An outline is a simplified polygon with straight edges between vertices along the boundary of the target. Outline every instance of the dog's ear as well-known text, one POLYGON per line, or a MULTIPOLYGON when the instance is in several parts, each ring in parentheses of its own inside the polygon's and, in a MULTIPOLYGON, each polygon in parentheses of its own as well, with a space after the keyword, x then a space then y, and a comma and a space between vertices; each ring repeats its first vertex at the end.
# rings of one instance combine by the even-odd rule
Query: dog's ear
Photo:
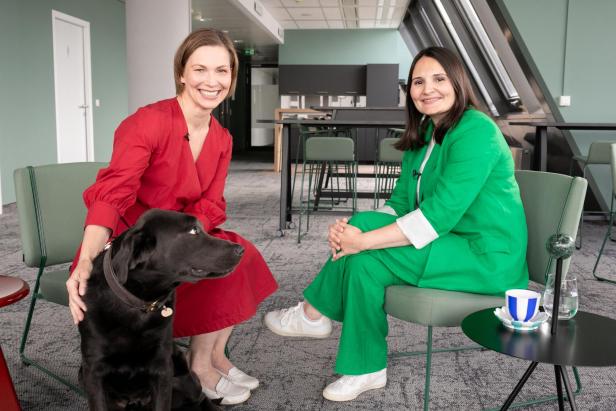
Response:
POLYGON ((125 234, 120 242, 120 246, 118 251, 113 254, 113 264, 115 272, 119 282, 123 285, 127 280, 129 271, 135 269, 138 265, 147 261, 153 252, 156 242, 156 238, 147 229, 131 228, 125 234))

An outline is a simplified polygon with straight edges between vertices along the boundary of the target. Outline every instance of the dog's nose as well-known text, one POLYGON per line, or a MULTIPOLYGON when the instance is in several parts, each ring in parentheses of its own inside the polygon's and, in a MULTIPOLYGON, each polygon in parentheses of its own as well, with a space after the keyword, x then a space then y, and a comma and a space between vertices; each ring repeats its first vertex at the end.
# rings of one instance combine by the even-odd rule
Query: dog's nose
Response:
POLYGON ((234 252, 236 255, 241 257, 242 256, 244 252, 244 248, 242 246, 238 245, 236 245, 234 251, 234 252))

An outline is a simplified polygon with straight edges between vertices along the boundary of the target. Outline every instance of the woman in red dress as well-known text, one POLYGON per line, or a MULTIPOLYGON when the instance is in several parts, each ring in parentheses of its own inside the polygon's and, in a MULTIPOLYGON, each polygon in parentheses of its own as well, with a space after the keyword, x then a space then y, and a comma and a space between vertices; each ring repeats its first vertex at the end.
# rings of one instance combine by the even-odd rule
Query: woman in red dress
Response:
POLYGON ((93 260, 109 239, 115 237, 134 224, 142 213, 152 208, 180 211, 197 217, 209 234, 241 244, 245 250, 242 260, 234 272, 225 278, 200 281, 194 284, 185 283, 178 288, 174 324, 174 337, 191 336, 190 367, 199 377, 203 390, 210 399, 222 399, 223 405, 244 402, 258 384, 258 380, 242 372, 227 359, 224 353, 233 326, 253 316, 259 303, 276 290, 277 284, 261 255, 251 243, 238 235, 218 228, 226 219, 226 205, 223 193, 232 151, 232 137, 210 114, 223 100, 234 92, 237 78, 238 62, 232 42, 224 33, 207 28, 190 34, 178 48, 174 61, 174 72, 177 96, 141 108, 122 122, 115 133, 112 157, 109 166, 99 172, 96 182, 84 192, 84 200, 88 209, 82 245, 74 262, 67 285, 70 311, 76 324, 83 319, 86 308, 81 297, 85 294, 93 260))

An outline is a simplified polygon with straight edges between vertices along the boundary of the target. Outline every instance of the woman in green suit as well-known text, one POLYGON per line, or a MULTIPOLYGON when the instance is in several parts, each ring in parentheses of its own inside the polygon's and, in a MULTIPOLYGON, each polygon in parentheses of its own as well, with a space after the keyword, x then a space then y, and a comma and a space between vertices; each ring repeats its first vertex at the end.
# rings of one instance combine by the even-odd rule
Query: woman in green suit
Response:
POLYGON ((328 241, 333 255, 304 293, 305 301, 292 308, 270 312, 265 317, 265 324, 275 333, 287 336, 327 337, 331 331, 331 319, 343 322, 335 371, 344 376, 324 388, 323 397, 335 401, 351 400, 364 391, 386 386, 387 320, 383 307, 386 286, 406 284, 422 287, 490 294, 499 294, 510 288, 526 288, 528 281, 526 258, 527 228, 518 186, 515 180, 513 160, 505 140, 496 124, 486 115, 478 110, 469 80, 455 54, 445 48, 431 47, 420 52, 413 61, 409 74, 406 104, 408 115, 407 127, 396 148, 404 151, 401 173, 391 197, 380 210, 357 213, 348 221, 344 219, 330 226, 328 241))

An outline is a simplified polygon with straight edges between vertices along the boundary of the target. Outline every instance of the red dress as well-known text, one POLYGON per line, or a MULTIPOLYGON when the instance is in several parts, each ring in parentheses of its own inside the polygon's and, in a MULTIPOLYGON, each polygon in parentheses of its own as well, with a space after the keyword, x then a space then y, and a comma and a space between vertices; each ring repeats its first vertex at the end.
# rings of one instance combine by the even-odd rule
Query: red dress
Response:
MULTIPOLYGON (((109 167, 100 170, 95 183, 85 190, 83 197, 88 210, 85 225, 98 225, 110 228, 114 237, 133 225, 142 213, 152 208, 180 211, 196 216, 210 234, 242 245, 246 249, 241 261, 233 273, 221 279, 203 280, 195 284, 185 283, 178 287, 174 324, 174 336, 178 337, 196 335, 216 331, 241 322, 253 316, 259 303, 277 289, 277 284, 263 258, 253 244, 236 234, 217 227, 226 221, 226 204, 223 193, 232 151, 232 139, 228 131, 212 116, 208 133, 198 158, 194 161, 186 136, 189 132, 178 101, 174 98, 155 103, 142 108, 122 122, 115 133, 112 157, 109 167)), ((77 263, 78 255, 72 265, 77 263)))

